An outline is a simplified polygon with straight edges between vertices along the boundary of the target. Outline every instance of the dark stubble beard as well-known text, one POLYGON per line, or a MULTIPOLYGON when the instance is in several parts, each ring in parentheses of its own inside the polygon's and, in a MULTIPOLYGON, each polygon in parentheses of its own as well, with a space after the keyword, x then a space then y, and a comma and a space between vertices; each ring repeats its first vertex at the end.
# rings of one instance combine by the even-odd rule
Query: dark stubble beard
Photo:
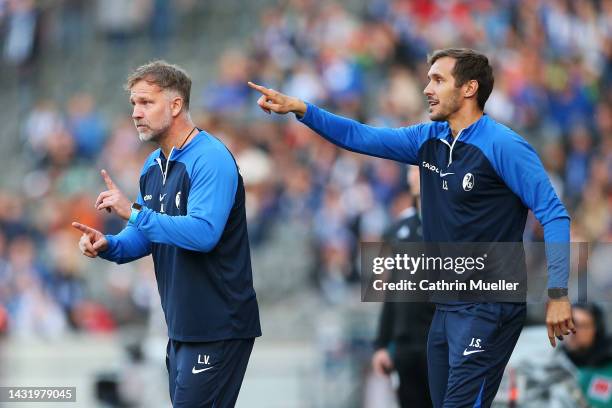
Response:
POLYGON ((433 121, 438 121, 442 122, 447 121, 449 117, 460 109, 460 90, 461 89, 457 88, 456 92, 453 93, 447 102, 443 104, 441 102, 439 105, 439 112, 429 118, 433 121))

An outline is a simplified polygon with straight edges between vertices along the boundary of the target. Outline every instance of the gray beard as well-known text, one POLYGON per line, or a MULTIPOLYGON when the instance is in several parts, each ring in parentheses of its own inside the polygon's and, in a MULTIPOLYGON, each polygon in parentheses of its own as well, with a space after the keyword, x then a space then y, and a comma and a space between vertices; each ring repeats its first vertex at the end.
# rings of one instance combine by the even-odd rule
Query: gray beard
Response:
POLYGON ((150 134, 145 133, 141 133, 139 132, 138 134, 140 141, 145 142, 155 141, 159 137, 159 133, 148 133, 150 134))
POLYGON ((160 139, 160 136, 164 134, 168 130, 172 123, 172 118, 171 116, 163 126, 158 130, 152 130, 151 133, 144 133, 138 132, 139 139, 143 142, 148 142, 152 141, 155 142, 160 139))

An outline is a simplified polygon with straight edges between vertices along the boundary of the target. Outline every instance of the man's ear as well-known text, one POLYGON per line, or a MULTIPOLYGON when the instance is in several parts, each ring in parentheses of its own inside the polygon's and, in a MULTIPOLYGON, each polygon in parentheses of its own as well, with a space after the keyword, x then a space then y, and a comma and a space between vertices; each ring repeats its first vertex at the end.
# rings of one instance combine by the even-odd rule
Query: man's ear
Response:
POLYGON ((477 80, 469 80, 464 86, 464 97, 469 98, 476 96, 478 89, 479 84, 477 80))
POLYGON ((171 103, 171 108, 172 116, 175 117, 179 115, 182 110, 183 104, 184 103, 183 98, 179 96, 176 96, 172 98, 171 103))

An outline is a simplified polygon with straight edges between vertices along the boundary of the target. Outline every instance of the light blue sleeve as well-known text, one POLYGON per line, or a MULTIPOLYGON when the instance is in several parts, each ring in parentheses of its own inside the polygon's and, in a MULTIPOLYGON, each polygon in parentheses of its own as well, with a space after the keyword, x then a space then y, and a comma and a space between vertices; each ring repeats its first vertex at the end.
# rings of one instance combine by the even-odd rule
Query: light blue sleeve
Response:
MULTIPOLYGON (((118 235, 106 235, 108 246, 107 250, 99 253, 99 257, 120 264, 130 262, 148 255, 151 253, 151 242, 145 236, 145 235, 136 228, 128 224, 118 235)), ((143 201, 140 193, 136 201, 143 206, 143 201)))
POLYGON ((197 158, 190 176, 191 182, 187 203, 187 216, 170 216, 166 214, 158 213, 144 206, 136 219, 135 225, 144 236, 152 242, 173 245, 184 249, 202 252, 209 252, 216 246, 223 232, 233 204, 238 184, 238 171, 234 161, 229 152, 224 147, 215 151, 211 151, 197 158))
POLYGON ((332 143, 351 151, 377 157, 389 159, 417 166, 417 155, 421 146, 429 136, 427 130, 428 124, 422 124, 400 128, 384 128, 368 126, 353 120, 330 113, 312 104, 307 104, 307 110, 305 115, 297 119, 332 143))
POLYGON ((498 174, 512 191, 519 196, 525 206, 532 210, 535 216, 543 226, 546 248, 548 271, 548 288, 567 288, 569 274, 570 244, 570 218, 566 209, 554 190, 547 174, 536 152, 524 139, 513 132, 509 131, 494 140, 492 146, 492 163, 498 174))

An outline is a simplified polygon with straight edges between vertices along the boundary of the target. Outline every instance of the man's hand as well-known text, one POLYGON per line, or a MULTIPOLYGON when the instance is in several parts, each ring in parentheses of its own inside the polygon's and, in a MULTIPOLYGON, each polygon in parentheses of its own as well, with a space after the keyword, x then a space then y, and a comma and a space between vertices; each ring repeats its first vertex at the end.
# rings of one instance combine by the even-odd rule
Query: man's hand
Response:
POLYGON ((83 255, 93 258, 97 257, 99 252, 105 251, 108 247, 108 242, 105 236, 101 232, 83 224, 73 221, 72 226, 83 233, 79 241, 79 248, 83 255))
POLYGON ((390 355, 387 349, 383 348, 378 350, 373 354, 372 361, 372 366, 374 370, 378 375, 382 375, 387 376, 394 368, 392 360, 390 355))
POLYGON ((95 206, 98 210, 106 209, 110 212, 112 210, 123 219, 128 220, 131 213, 131 206, 132 204, 116 186, 106 171, 105 169, 101 170, 101 174, 107 186, 108 190, 100 193, 96 201, 95 206))
POLYGON ((550 299, 547 304, 546 313, 546 324, 548 332, 548 336, 552 347, 556 347, 556 342, 555 337, 560 340, 563 340, 563 336, 576 332, 572 317, 572 309, 568 297, 564 297, 559 299, 550 299))
POLYGON ((272 112, 279 114, 284 114, 292 112, 301 117, 305 115, 307 108, 306 104, 304 102, 297 98, 285 95, 277 91, 256 84, 252 82, 248 82, 248 85, 252 88, 260 92, 262 95, 257 102, 262 110, 269 114, 272 112))

